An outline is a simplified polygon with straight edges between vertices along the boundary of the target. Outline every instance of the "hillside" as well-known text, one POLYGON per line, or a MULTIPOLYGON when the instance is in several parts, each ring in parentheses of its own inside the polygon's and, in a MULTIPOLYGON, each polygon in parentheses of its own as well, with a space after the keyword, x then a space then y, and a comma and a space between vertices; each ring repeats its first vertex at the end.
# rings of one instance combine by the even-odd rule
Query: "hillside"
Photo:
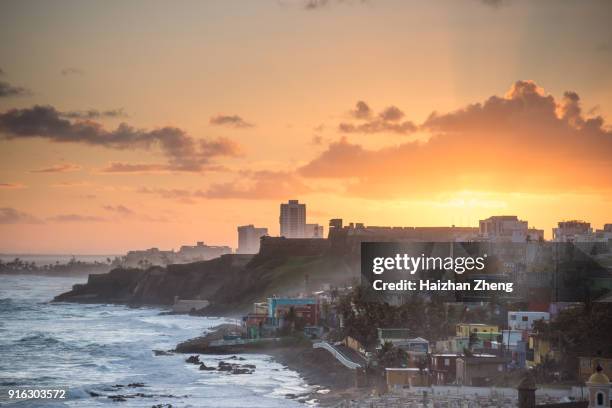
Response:
POLYGON ((309 289, 316 290, 323 284, 344 285, 359 277, 354 263, 335 253, 331 253, 327 240, 286 240, 282 238, 269 238, 262 242, 262 249, 258 255, 226 255, 210 260, 187 264, 151 267, 146 270, 117 268, 106 274, 90 275, 87 284, 75 285, 72 290, 56 297, 55 301, 84 302, 96 303, 109 302, 136 305, 171 305, 176 295, 182 299, 206 299, 212 302, 205 312, 212 315, 225 315, 245 312, 251 308, 253 302, 272 295, 294 295, 309 289))

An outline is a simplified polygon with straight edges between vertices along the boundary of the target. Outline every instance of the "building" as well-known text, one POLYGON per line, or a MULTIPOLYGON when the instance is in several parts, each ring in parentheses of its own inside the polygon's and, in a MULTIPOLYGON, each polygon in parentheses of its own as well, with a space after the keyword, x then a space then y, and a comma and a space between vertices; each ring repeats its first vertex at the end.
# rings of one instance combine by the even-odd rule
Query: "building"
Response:
POLYGON ((456 376, 456 361, 462 355, 453 353, 439 353, 431 355, 431 367, 434 384, 441 385, 454 383, 456 376))
POLYGON ((508 362, 506 358, 489 355, 475 355, 471 356, 462 356, 456 359, 456 379, 459 384, 469 386, 487 386, 498 376, 505 371, 506 364, 508 362))
POLYGON ((174 260, 175 263, 185 263, 194 262, 212 259, 219 257, 223 255, 232 253, 232 249, 227 246, 207 246, 203 241, 199 241, 195 246, 184 245, 180 247, 179 251, 175 253, 174 260))
POLYGON ((284 203, 280 205, 280 216, 279 220, 280 224, 280 235, 286 238, 305 238, 306 218, 306 204, 300 204, 298 200, 289 200, 288 203, 284 203))
POLYGON ((591 375, 586 383, 589 391, 589 408, 608 408, 611 406, 610 401, 610 394, 611 384, 608 376, 603 371, 602 367, 598 365, 594 373, 591 375))
POLYGON ((543 231, 533 229, 529 232, 528 221, 519 220, 517 216, 493 216, 479 222, 479 231, 481 239, 493 242, 525 242, 534 238, 538 241, 543 235, 543 231), (541 235, 538 233, 541 231, 541 235))
POLYGON ((147 268, 151 266, 163 266, 171 264, 188 263, 213 259, 232 252, 231 248, 226 246, 211 246, 205 245, 201 240, 194 246, 185 245, 180 247, 179 251, 170 250, 170 251, 159 250, 158 248, 152 248, 145 250, 129 251, 126 255, 123 263, 125 267, 134 267, 147 268))
POLYGON ((268 228, 258 228, 251 224, 237 227, 238 235, 238 248, 237 253, 242 254, 255 254, 259 252, 260 244, 260 240, 262 236, 268 235, 268 228))
POLYGON ((570 220, 568 221, 564 221, 558 222, 558 227, 553 229, 553 241, 558 242, 572 242, 584 240, 584 237, 592 235, 593 231, 589 222, 577 220, 570 220))
POLYGON ((429 386, 429 377, 427 369, 409 368, 385 368, 386 381, 388 390, 399 389, 412 386, 429 386))
POLYGON ((602 369, 602 373, 608 376, 612 376, 612 358, 608 358, 594 357, 579 357, 579 376, 583 381, 587 381, 591 375, 599 365, 602 369))
POLYGON ((318 224, 305 224, 304 234, 304 238, 324 238, 324 227, 318 224))
POLYGON ((558 352, 554 350, 553 345, 550 341, 546 339, 541 335, 537 333, 531 333, 528 337, 527 361, 526 362, 527 366, 532 367, 541 364, 547 360, 558 360, 559 356, 558 352))
POLYGON ((293 308, 296 317, 303 319, 306 324, 313 326, 318 325, 319 315, 319 310, 317 300, 314 298, 278 298, 268 298, 267 304, 268 306, 268 317, 278 326, 282 326, 283 320, 287 313, 293 308))
POLYGON ((508 311, 508 326, 510 330, 515 330, 532 331, 534 322, 539 320, 550 321, 550 313, 546 312, 528 311, 508 311))
POLYGON ((469 337, 471 333, 479 334, 480 333, 499 333, 499 329, 498 326, 479 323, 460 323, 456 325, 456 335, 459 337, 469 337))

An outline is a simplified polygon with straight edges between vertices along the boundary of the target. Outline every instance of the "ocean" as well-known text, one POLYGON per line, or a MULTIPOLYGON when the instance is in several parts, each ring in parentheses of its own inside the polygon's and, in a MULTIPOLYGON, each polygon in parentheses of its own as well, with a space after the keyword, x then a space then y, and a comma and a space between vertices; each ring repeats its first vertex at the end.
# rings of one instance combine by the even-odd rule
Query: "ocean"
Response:
MULTIPOLYGON (((50 303, 51 298, 85 279, 30 276, 0 276, 0 406, 21 407, 151 407, 155 406, 192 407, 303 407, 304 403, 286 398, 287 394, 302 395, 310 390, 298 374, 275 362, 269 356, 258 354, 244 354, 242 364, 254 364, 256 368, 253 374, 231 374, 215 371, 200 371, 197 366, 184 362, 188 356, 180 354, 155 356, 152 350, 170 350, 179 342, 200 335, 208 329, 226 321, 222 319, 162 314, 163 310, 154 308, 131 308, 119 305, 50 303), (18 388, 52 389, 63 388, 67 390, 65 399, 19 401, 8 398, 9 390, 18 388), (126 401, 116 402, 108 396, 124 395, 126 401), (140 382, 142 387, 127 386, 140 382)), ((208 366, 216 366, 220 360, 229 361, 228 356, 202 355, 200 359, 208 366)))

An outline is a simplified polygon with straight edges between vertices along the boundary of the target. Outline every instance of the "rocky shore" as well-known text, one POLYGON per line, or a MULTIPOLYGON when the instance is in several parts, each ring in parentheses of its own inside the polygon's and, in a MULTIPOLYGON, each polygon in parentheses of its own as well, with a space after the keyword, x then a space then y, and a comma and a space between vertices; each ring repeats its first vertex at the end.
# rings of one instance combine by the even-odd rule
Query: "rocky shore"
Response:
POLYGON ((312 389, 311 393, 306 396, 288 396, 288 398, 298 398, 302 400, 316 400, 320 406, 332 406, 344 400, 358 398, 369 391, 355 388, 355 372, 342 365, 326 351, 321 349, 313 349, 310 341, 294 337, 288 337, 273 341, 264 341, 256 343, 219 347, 210 345, 211 341, 221 339, 226 332, 235 330, 236 326, 224 324, 217 327, 209 334, 178 344, 173 352, 189 354, 186 362, 194 364, 199 364, 198 354, 228 354, 228 362, 222 361, 218 367, 201 367, 202 370, 219 370, 237 374, 246 374, 256 367, 245 367, 235 361, 240 361, 240 354, 247 354, 252 353, 269 355, 277 362, 298 373, 312 389))

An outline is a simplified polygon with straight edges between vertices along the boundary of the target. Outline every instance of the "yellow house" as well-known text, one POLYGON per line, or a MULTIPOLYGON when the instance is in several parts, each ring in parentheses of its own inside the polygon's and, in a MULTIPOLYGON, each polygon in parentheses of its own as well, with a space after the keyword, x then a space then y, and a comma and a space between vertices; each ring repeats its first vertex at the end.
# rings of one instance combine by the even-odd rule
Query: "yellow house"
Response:
MULTIPOLYGON (((529 339, 528 348, 533 351, 533 356, 531 359, 527 358, 527 365, 530 367, 543 363, 546 357, 550 359, 556 360, 558 356, 552 347, 550 341, 544 339, 540 336, 535 333, 530 335, 529 334, 529 339)), ((589 375, 593 372, 590 370, 589 375)))
POLYGON ((491 325, 479 323, 460 323, 456 325, 456 336, 465 337, 469 337, 471 333, 499 333, 499 327, 495 325, 491 325))

